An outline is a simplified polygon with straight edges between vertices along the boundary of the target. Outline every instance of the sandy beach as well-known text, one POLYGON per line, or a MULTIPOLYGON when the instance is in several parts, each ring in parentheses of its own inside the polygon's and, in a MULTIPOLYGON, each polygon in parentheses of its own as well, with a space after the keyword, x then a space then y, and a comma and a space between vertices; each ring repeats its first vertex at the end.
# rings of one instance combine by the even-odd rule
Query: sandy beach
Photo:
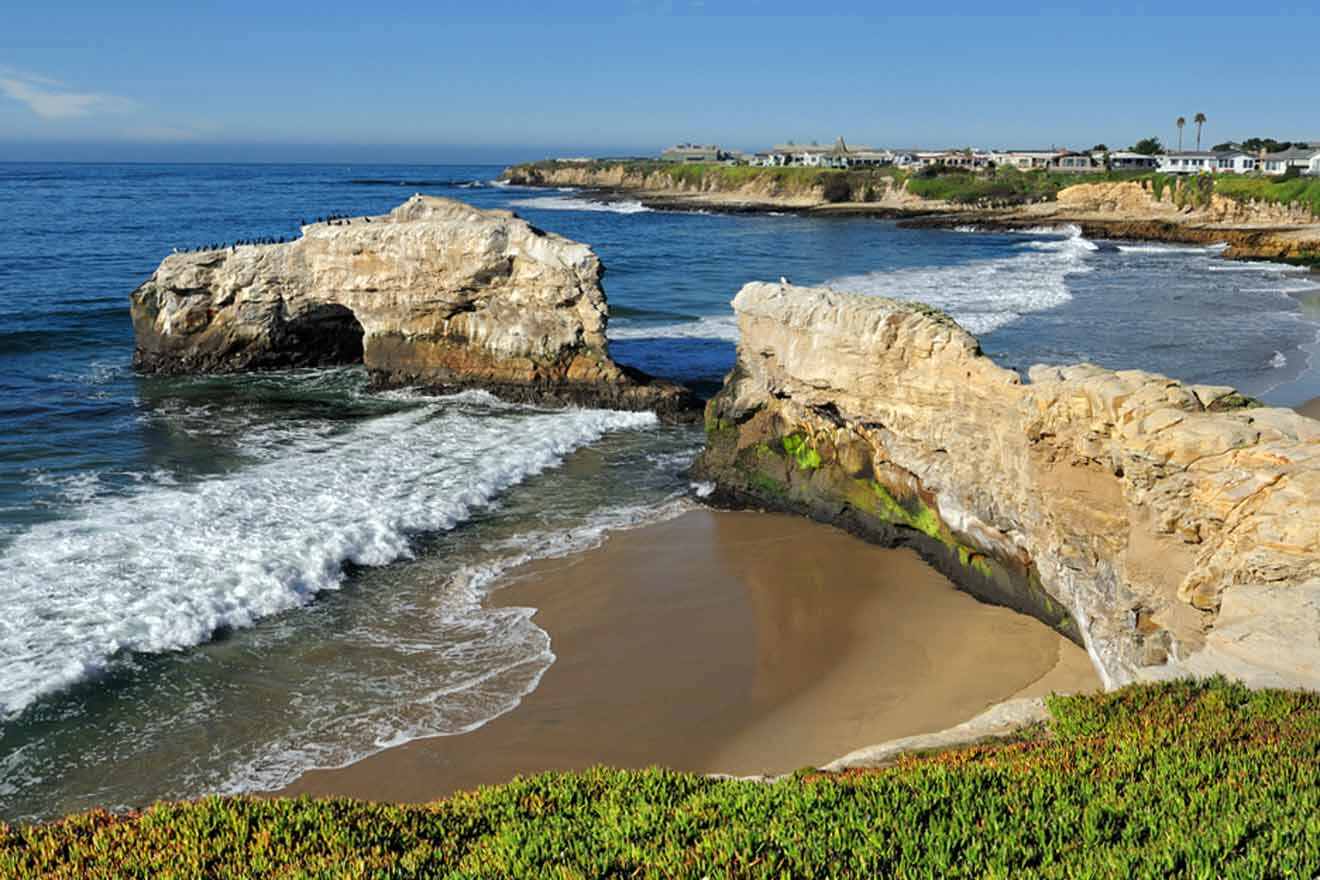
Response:
POLYGON ((1320 396, 1310 400, 1294 408, 1300 414, 1315 419, 1320 419, 1320 396))
POLYGON ((467 734, 421 740, 392 748, 345 768, 308 773, 284 792, 419 801, 541 770, 566 770, 601 764, 636 767, 658 764, 695 772, 777 773, 826 762, 860 746, 953 725, 1010 696, 1099 688, 1099 682, 1084 651, 1033 619, 971 599, 909 552, 877 548, 831 528, 784 515, 698 511, 664 523, 616 535, 595 551, 519 569, 493 598, 500 605, 536 607, 538 624, 549 632, 557 659, 518 708, 467 734))

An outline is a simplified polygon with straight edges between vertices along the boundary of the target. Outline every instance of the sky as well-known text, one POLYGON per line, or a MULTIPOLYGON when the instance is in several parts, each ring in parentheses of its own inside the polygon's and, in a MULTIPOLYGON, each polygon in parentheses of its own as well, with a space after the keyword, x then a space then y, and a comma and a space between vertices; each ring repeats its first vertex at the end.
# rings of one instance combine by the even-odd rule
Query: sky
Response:
POLYGON ((1231 16, 1244 4, 1054 7, 1023 17, 979 16, 987 4, 941 4, 942 17, 889 17, 872 14, 883 4, 620 0, 611 3, 411 2, 168 2, 76 3, 12 0, 0 16, 0 160, 508 162, 562 155, 648 155, 681 140, 752 150, 784 142, 833 141, 896 147, 1122 147, 1150 135, 1176 145, 1175 117, 1207 114, 1203 145, 1256 136, 1320 141, 1320 18, 1311 5, 1267 5, 1271 16, 1231 16))

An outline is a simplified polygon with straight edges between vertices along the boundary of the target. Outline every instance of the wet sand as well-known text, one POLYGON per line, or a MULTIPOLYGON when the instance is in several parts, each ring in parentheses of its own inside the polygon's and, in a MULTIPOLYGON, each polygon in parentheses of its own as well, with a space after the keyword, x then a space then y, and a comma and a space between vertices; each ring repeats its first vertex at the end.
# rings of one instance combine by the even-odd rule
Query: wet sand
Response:
POLYGON ((636 768, 656 764, 695 772, 778 773, 827 762, 861 746, 951 726, 1008 697, 1099 688, 1099 680, 1084 652, 1034 619, 975 601, 907 551, 879 549, 834 529, 789 516, 695 511, 671 521, 615 535, 601 548, 570 558, 525 566, 492 598, 497 604, 537 607, 536 622, 550 634, 557 659, 518 708, 467 734, 421 740, 392 748, 343 769, 313 771, 284 792, 416 802, 538 771, 580 769, 597 763, 636 768))

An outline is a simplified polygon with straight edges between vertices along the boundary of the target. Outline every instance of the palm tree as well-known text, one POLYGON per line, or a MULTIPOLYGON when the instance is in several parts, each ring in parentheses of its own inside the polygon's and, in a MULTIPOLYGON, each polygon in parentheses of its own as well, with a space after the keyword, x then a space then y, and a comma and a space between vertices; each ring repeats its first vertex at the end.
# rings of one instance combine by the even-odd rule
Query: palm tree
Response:
POLYGON ((1197 143, 1197 150, 1200 151, 1201 139, 1201 130, 1207 119, 1204 113, 1199 112, 1194 115, 1193 121, 1197 127, 1196 141, 1197 143))
POLYGON ((1178 148, 1181 153, 1182 149, 1182 138, 1183 132, 1186 122, 1185 118, 1180 116, 1177 119, 1175 124, 1178 130, 1178 140, 1179 144, 1178 148))

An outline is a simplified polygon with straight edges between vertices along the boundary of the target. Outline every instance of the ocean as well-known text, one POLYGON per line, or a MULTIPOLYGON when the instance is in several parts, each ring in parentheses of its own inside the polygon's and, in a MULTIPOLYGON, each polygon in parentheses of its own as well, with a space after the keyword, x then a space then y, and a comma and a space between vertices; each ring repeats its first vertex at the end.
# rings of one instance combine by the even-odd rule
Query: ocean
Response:
POLYGON ((1219 248, 1089 241, 1074 228, 1014 233, 912 229, 876 219, 654 211, 634 201, 602 201, 583 193, 497 185, 498 166, 0 164, 0 491, 0 820, 45 817, 93 806, 134 806, 158 798, 279 788, 309 768, 340 766, 409 739, 468 731, 515 707, 554 660, 553 645, 525 608, 487 608, 482 598, 521 561, 579 552, 616 530, 673 517, 693 505, 685 471, 703 440, 699 428, 660 425, 650 414, 545 409, 504 403, 480 392, 438 397, 406 391, 371 393, 361 368, 173 378, 135 376, 127 296, 172 249, 243 238, 296 235, 299 223, 325 214, 382 214, 416 191, 515 211, 541 227, 593 245, 605 265, 613 354, 619 361, 711 392, 731 365, 737 333, 728 302, 745 281, 779 279, 923 301, 950 311, 1006 367, 1086 361, 1236 387, 1272 403, 1290 406, 1320 394, 1320 376, 1312 363, 1320 330, 1320 277, 1273 264, 1226 262, 1219 248))

